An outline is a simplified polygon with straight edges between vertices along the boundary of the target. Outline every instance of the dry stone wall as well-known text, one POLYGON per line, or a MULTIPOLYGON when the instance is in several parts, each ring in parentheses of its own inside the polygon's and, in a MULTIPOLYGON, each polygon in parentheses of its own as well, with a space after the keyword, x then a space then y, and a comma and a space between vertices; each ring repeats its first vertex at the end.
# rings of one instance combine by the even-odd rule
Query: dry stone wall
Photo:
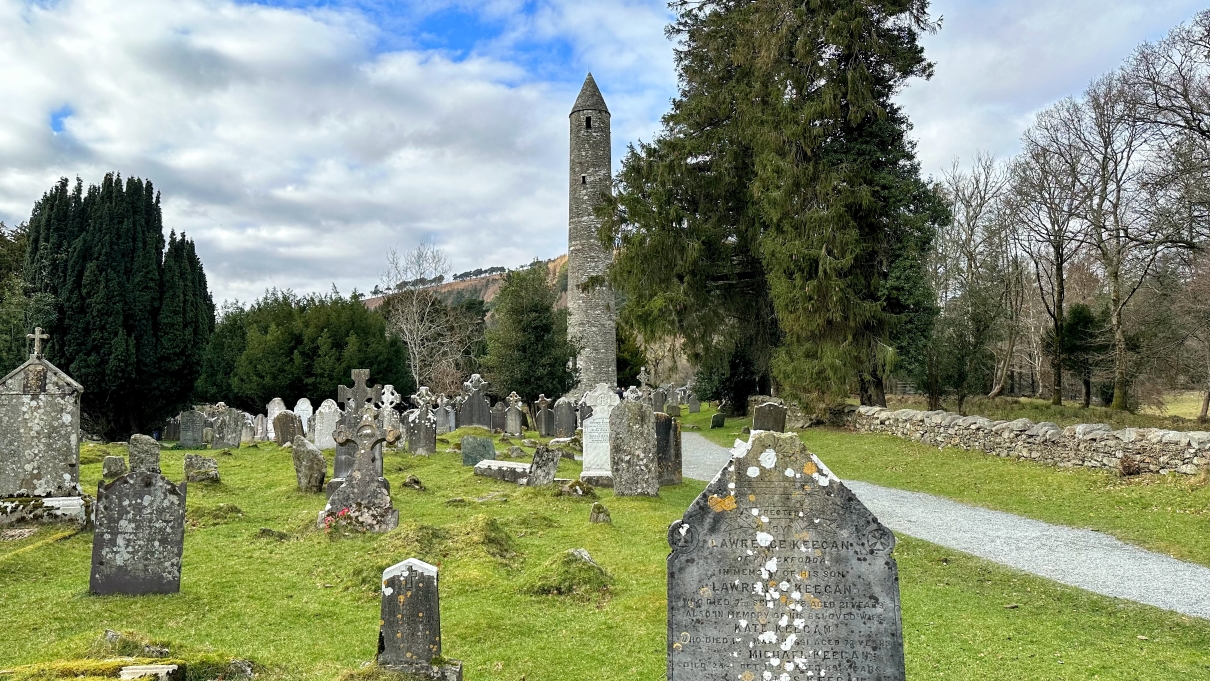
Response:
POLYGON ((1129 428, 1114 430, 1107 424, 1081 424, 1064 428, 1049 422, 1036 423, 1024 418, 1012 421, 994 421, 981 416, 966 416, 946 411, 890 410, 880 407, 861 406, 849 413, 849 422, 857 431, 889 434, 939 447, 955 447, 980 451, 1000 457, 1026 459, 1061 467, 1080 467, 1131 471, 1137 465, 1137 472, 1195 474, 1210 461, 1210 432, 1188 432, 1146 428, 1129 428))

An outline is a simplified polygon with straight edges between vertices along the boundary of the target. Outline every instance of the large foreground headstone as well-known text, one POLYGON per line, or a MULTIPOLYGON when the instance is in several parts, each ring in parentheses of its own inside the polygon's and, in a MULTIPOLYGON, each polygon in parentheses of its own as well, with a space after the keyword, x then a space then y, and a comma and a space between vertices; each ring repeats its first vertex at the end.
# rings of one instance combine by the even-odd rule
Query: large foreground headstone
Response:
POLYGON ((561 397, 555 402, 554 411, 554 437, 561 438, 569 438, 574 436, 577 428, 577 421, 576 406, 572 401, 565 397, 561 397))
POLYGON ((667 681, 769 680, 790 681, 845 680, 902 681, 905 676, 897 566, 891 555, 896 538, 793 434, 756 432, 749 443, 737 443, 734 458, 669 529, 667 681))
POLYGON ((335 448, 336 444, 333 435, 337 427, 341 414, 340 408, 334 400, 326 399, 314 415, 315 426, 312 435, 315 446, 322 450, 335 448))
POLYGON ((680 425, 678 421, 665 413, 655 412, 654 417, 656 447, 660 486, 673 485, 679 485, 682 481, 682 454, 680 425))
POLYGON ((659 489, 659 476, 655 426, 653 413, 644 402, 626 399, 612 410, 609 421, 610 437, 609 445, 614 492, 615 496, 657 496, 659 489))
POLYGON ((613 409, 619 404, 620 400, 614 390, 604 383, 600 383, 584 396, 584 403, 592 412, 583 422, 583 471, 580 479, 593 486, 612 486, 610 447, 610 417, 613 409))
POLYGON ((380 533, 388 532, 398 526, 398 510, 393 507, 388 484, 379 472, 381 463, 374 460, 374 451, 385 442, 393 445, 402 435, 397 431, 383 433, 377 426, 375 408, 367 406, 362 412, 362 418, 355 431, 350 431, 342 424, 338 429, 335 438, 338 444, 356 443, 358 450, 353 469, 339 487, 332 493, 324 510, 320 512, 317 524, 321 529, 326 529, 334 523, 344 523, 352 530, 380 533))
MULTIPOLYGON (((343 426, 350 433, 357 429, 361 419, 363 410, 367 408, 374 409, 376 404, 380 401, 382 389, 380 385, 368 386, 369 369, 358 369, 351 372, 354 384, 353 389, 342 385, 338 387, 338 401, 344 403, 344 409, 337 427, 343 426)), ((333 481, 329 485, 329 491, 340 484, 352 470, 357 456, 357 446, 355 442, 350 441, 344 444, 337 442, 333 481)), ((374 451, 378 459, 378 474, 381 475, 381 445, 374 451)))
POLYGON ((771 402, 767 402, 754 408, 752 431, 784 432, 787 412, 787 408, 783 405, 771 402))
POLYGON ((109 483, 100 483, 97 491, 90 590, 94 594, 125 594, 129 595, 177 593, 180 589, 181 559, 183 550, 186 497, 186 483, 176 485, 158 473, 147 469, 151 462, 143 461, 144 469, 137 469, 109 483))
POLYGON ((461 662, 442 658, 438 568, 412 557, 383 571, 379 641, 376 660, 379 666, 441 681, 459 681, 461 677, 461 662))

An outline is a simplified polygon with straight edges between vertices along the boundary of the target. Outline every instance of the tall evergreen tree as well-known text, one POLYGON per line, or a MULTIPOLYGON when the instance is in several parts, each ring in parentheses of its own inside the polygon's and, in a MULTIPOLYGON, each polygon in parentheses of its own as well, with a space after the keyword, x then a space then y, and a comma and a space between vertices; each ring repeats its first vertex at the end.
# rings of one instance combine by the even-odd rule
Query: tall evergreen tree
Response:
POLYGON ((895 271, 927 249, 933 223, 945 219, 945 208, 920 178, 905 116, 890 99, 909 77, 932 74, 917 38, 930 28, 926 0, 839 0, 800 2, 786 0, 671 2, 678 18, 668 31, 680 44, 675 53, 681 89, 664 121, 664 130, 652 144, 630 149, 617 183, 611 224, 622 249, 611 274, 643 332, 679 332, 700 357, 719 347, 730 354, 743 347, 759 375, 771 370, 787 394, 835 399, 858 387, 874 393, 896 356, 892 344, 904 318, 922 298, 909 287, 887 284, 895 271))
POLYGON ((567 311, 553 309, 558 295, 549 276, 549 271, 545 263, 535 261, 529 268, 508 272, 496 297, 486 333, 487 355, 481 362, 494 391, 502 395, 515 392, 530 403, 542 393, 552 397, 562 395, 574 387, 576 378, 569 366, 576 351, 567 338, 567 311))
POLYGON ((24 271, 27 289, 54 300, 55 314, 46 355, 86 387, 81 406, 86 429, 109 439, 124 439, 134 432, 145 432, 188 403, 200 364, 200 352, 213 328, 214 309, 202 267, 190 241, 172 236, 166 254, 159 198, 150 182, 108 173, 100 185, 85 189, 78 178, 73 189, 65 177, 36 204, 30 218, 24 271))

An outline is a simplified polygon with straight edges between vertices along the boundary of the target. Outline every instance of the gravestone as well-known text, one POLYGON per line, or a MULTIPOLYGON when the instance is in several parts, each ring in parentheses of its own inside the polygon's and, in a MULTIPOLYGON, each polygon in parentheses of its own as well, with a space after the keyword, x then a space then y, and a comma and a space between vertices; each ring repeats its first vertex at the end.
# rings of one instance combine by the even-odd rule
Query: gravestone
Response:
POLYGON ((540 443, 535 452, 526 480, 526 485, 533 487, 553 484, 557 474, 559 463, 562 457, 562 452, 554 448, 550 448, 540 443))
POLYGON ((292 456, 295 469, 298 490, 307 493, 323 491, 327 468, 326 460, 318 446, 310 442, 304 436, 296 436, 293 443, 292 456))
POLYGON ((710 429, 715 429, 724 427, 725 423, 725 416, 721 412, 717 412, 711 415, 710 429))
POLYGON ((451 403, 447 402, 439 406, 435 412, 437 423, 437 435, 446 434, 456 429, 454 425, 454 419, 455 411, 451 403))
POLYGON ((554 426, 553 436, 559 438, 569 438, 574 436, 577 428, 577 417, 575 404, 566 397, 561 397, 555 403, 553 416, 554 426))
POLYGON ((401 397, 391 384, 383 386, 379 399, 379 426, 385 432, 393 429, 404 433, 404 421, 396 407, 401 401, 401 397))
POLYGON ((240 442, 241 446, 245 444, 251 444, 255 442, 255 433, 254 426, 250 423, 245 422, 241 429, 240 442))
POLYGON ((257 442, 263 442, 268 440, 268 430, 267 419, 264 414, 258 414, 254 420, 254 440, 257 442))
POLYGON ((667 681, 714 681, 718 679, 857 679, 903 681, 905 674, 897 568, 891 553, 896 539, 794 434, 756 432, 749 443, 737 443, 733 459, 669 529, 670 554, 667 560, 668 610, 667 681))
POLYGON ((179 417, 173 417, 168 419, 167 419, 164 426, 162 440, 179 441, 180 437, 180 424, 179 417))
POLYGON ((411 558, 388 568, 382 574, 380 625, 376 661, 379 666, 392 671, 400 671, 433 681, 461 681, 462 662, 442 657, 438 568, 415 558, 411 558))
POLYGON ((321 450, 334 449, 336 445, 333 435, 339 423, 341 412, 335 401, 327 398, 315 413, 315 426, 312 435, 315 446, 321 450))
POLYGON ((656 412, 663 412, 665 408, 667 400, 667 392, 662 388, 657 388, 651 392, 652 409, 656 412))
POLYGON ((644 393, 635 386, 629 386, 624 392, 622 396, 623 400, 638 401, 642 401, 644 398, 644 393))
POLYGON ((585 395, 583 404, 591 410, 583 425, 583 471, 579 479, 590 485, 607 487, 612 485, 610 468, 611 464, 610 447, 610 416, 613 409, 619 404, 620 400, 614 390, 604 383, 600 383, 585 395))
POLYGON ((473 466, 484 460, 496 459, 496 452, 492 438, 467 435, 462 437, 461 442, 462 465, 467 466, 473 466))
POLYGON ((787 407, 776 403, 768 402, 754 408, 752 431, 758 431, 784 432, 787 412, 787 407))
POLYGON ((504 432, 506 424, 506 418, 507 408, 503 402, 499 402, 490 409, 491 428, 491 432, 504 432))
POLYGON ((525 428, 525 421, 521 406, 522 399, 514 391, 506 398, 507 406, 505 413, 505 422, 504 431, 508 434, 516 436, 523 436, 525 428))
POLYGON ((473 374, 469 380, 464 383, 465 396, 459 410, 458 427, 477 426, 492 430, 492 418, 491 407, 486 394, 487 382, 482 379, 479 374, 473 374))
POLYGON ((308 427, 314 410, 312 405, 308 398, 304 397, 298 400, 292 412, 296 415, 304 435, 309 433, 308 427))
POLYGON ((126 461, 123 457, 107 455, 103 458, 102 467, 103 478, 107 480, 111 480, 128 473, 129 469, 126 461))
POLYGON ((552 400, 546 398, 544 394, 540 394, 538 400, 535 401, 536 408, 535 421, 535 429, 538 433, 540 437, 555 437, 555 416, 554 412, 551 408, 552 400))
MULTIPOLYGON (((99 483, 96 501, 90 591, 95 594, 124 594, 129 595, 177 593, 180 589, 181 559, 183 549, 187 483, 176 485, 151 469, 149 460, 143 469, 137 469, 109 483, 99 483)), ((132 441, 130 450, 137 449, 132 441)))
POLYGON ((273 420, 273 429, 275 442, 281 447, 292 442, 295 436, 303 434, 297 417, 292 411, 280 411, 273 420))
MULTIPOLYGON (((366 408, 375 409, 381 398, 382 387, 380 385, 368 386, 369 369, 358 369, 351 372, 354 384, 353 389, 342 385, 338 387, 338 401, 345 405, 337 427, 344 426, 350 433, 359 426, 362 411, 366 408)), ((356 458, 357 450, 356 444, 351 442, 342 445, 334 440, 336 447, 336 453, 333 478, 328 484, 329 495, 338 487, 352 470, 356 458)), ((375 447, 374 454, 378 475, 382 474, 382 456, 381 443, 375 447)))
POLYGON ((207 420, 204 414, 196 410, 187 410, 180 414, 181 431, 179 445, 183 448, 198 448, 204 443, 204 431, 207 426, 207 420))
POLYGON ((656 437, 655 442, 656 447, 660 486, 679 485, 682 481, 682 458, 680 423, 665 413, 654 413, 655 433, 656 437))
POLYGON ((611 471, 615 496, 657 496, 659 489, 659 473, 656 446, 656 436, 653 412, 642 401, 624 400, 613 409, 609 418, 611 471))
POLYGON ((202 436, 203 444, 207 447, 211 447, 214 442, 214 430, 212 426, 208 426, 203 429, 203 438, 202 436))
POLYGON ((463 395, 459 394, 450 399, 452 412, 451 421, 451 431, 456 430, 464 425, 461 414, 462 405, 464 404, 466 399, 463 395))
POLYGON ((477 476, 487 477, 505 482, 515 483, 524 485, 530 473, 531 464, 520 462, 487 459, 475 464, 473 473, 477 476))
POLYGON ((184 461, 184 471, 187 482, 199 483, 204 482, 220 482, 221 480, 218 469, 218 463, 216 459, 195 454, 186 454, 184 461))
POLYGON ((681 406, 674 404, 666 404, 664 410, 666 414, 675 418, 679 418, 681 415, 681 406))
POLYGON ((398 510, 393 507, 388 484, 380 474, 381 460, 375 461, 374 451, 385 442, 394 445, 401 435, 398 431, 382 432, 378 426, 375 410, 371 405, 363 408, 361 420, 355 431, 351 431, 342 424, 338 429, 334 438, 338 444, 354 443, 358 449, 353 468, 340 486, 332 492, 324 509, 320 512, 317 522, 318 528, 325 529, 335 522, 343 522, 356 531, 380 533, 389 532, 398 525, 398 510))
POLYGON ((641 388, 645 389, 649 386, 650 375, 647 370, 647 366, 642 366, 638 375, 639 384, 641 388))
POLYGON ((437 425, 437 418, 435 413, 426 406, 410 411, 406 425, 407 431, 407 444, 409 452, 419 455, 431 455, 436 453, 437 425))
POLYGON ((130 470, 135 472, 142 471, 160 473, 160 444, 148 435, 136 434, 131 437, 128 442, 128 455, 130 470))
MULTIPOLYGON (((42 354, 42 341, 49 337, 39 328, 26 337, 34 339, 34 351, 24 363, 0 380, 0 498, 36 498, 38 508, 43 508, 44 502, 55 505, 70 499, 72 507, 83 505, 82 490, 79 484, 79 448, 80 402, 83 387, 45 359, 42 354)), ((27 512, 37 512, 33 504, 11 501, 14 506, 0 514, 0 526, 25 518, 27 512)), ((52 517, 60 514, 51 510, 52 517)))
POLYGON ((237 409, 229 407, 219 402, 217 415, 212 421, 212 427, 214 432, 212 446, 217 449, 226 448, 238 448, 241 442, 243 427, 245 420, 242 412, 237 409))
POLYGON ((688 399, 687 404, 687 413, 700 413, 701 406, 700 401, 695 394, 691 394, 688 399))
POLYGON ((277 441, 276 434, 274 430, 274 420, 279 413, 287 410, 285 403, 281 398, 274 397, 266 407, 267 439, 277 441))
POLYGON ((593 408, 582 400, 577 406, 578 429, 582 429, 587 419, 591 417, 593 408))

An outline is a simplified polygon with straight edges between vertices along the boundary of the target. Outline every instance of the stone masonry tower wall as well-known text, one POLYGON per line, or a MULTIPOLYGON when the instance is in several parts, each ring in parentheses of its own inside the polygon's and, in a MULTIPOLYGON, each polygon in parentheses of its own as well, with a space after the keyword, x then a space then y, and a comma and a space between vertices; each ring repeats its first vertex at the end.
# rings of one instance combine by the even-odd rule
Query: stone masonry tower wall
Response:
POLYGON ((602 194, 611 191, 611 159, 610 114, 593 77, 589 73, 570 115, 569 239, 568 248, 568 278, 569 336, 580 348, 576 364, 580 372, 580 393, 600 383, 616 387, 616 315, 614 293, 603 279, 612 260, 612 253, 601 246, 598 236, 601 220, 594 215, 594 209, 601 201, 602 194), (594 277, 602 279, 588 291, 581 288, 594 277))

